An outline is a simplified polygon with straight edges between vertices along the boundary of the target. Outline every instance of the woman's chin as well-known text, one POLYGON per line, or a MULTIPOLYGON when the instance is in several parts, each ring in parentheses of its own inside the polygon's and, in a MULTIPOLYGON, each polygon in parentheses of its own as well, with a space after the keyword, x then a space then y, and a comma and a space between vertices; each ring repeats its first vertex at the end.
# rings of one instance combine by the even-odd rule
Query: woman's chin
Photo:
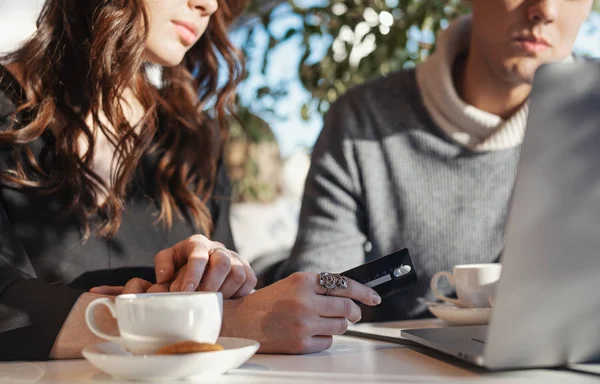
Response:
POLYGON ((148 61, 163 67, 176 67, 182 62, 186 52, 185 50, 173 50, 169 52, 163 52, 157 53, 149 52, 147 53, 148 61))

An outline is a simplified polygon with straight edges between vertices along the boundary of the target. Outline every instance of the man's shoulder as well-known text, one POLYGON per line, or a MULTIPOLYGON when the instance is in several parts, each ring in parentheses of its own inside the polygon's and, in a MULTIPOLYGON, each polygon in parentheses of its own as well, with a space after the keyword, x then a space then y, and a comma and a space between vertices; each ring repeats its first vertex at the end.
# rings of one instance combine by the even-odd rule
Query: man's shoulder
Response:
POLYGON ((353 88, 339 98, 331 107, 337 117, 337 124, 342 125, 347 137, 355 138, 366 137, 383 137, 421 128, 430 122, 423 103, 416 79, 416 69, 409 69, 392 73, 388 75, 371 80, 353 88))
POLYGON ((600 58, 590 56, 586 55, 572 54, 573 60, 574 62, 579 63, 587 63, 585 62, 594 63, 600 63, 600 58))
POLYGON ((399 99, 403 99, 418 92, 415 69, 409 69, 391 73, 387 75, 375 78, 352 88, 339 98, 338 103, 348 103, 352 104, 359 103, 364 106, 379 105, 388 101, 394 102, 399 99))

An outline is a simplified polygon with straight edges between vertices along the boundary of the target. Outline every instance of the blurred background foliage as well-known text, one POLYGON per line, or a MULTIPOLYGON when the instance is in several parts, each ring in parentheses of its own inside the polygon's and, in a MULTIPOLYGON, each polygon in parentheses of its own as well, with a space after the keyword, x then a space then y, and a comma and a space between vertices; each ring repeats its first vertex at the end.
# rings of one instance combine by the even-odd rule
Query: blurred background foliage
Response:
POLYGON ((276 197, 279 185, 267 179, 277 173, 270 167, 281 168, 269 146, 276 146, 273 135, 262 115, 284 121, 299 114, 301 119, 321 118, 335 100, 349 89, 371 78, 414 65, 428 56, 434 46, 434 37, 438 30, 447 26, 449 20, 468 11, 462 0, 328 0, 313 2, 308 0, 266 1, 255 0, 251 3, 247 13, 234 28, 243 35, 239 44, 249 61, 261 61, 256 65, 249 65, 249 74, 257 70, 267 79, 276 59, 271 53, 277 51, 283 44, 294 41, 301 58, 296 62, 291 61, 286 65, 276 64, 279 69, 296 74, 282 81, 268 82, 254 88, 240 108, 240 120, 246 127, 248 134, 246 140, 240 124, 233 122, 228 152, 230 175, 233 181, 235 200, 268 202, 276 197), (310 96, 300 106, 299 110, 282 113, 282 105, 288 97, 290 82, 299 82, 310 96), (258 33, 266 36, 267 43, 260 56, 255 55, 258 48, 255 37, 258 33), (282 20, 294 20, 282 27, 282 20), (263 141, 271 144, 259 144, 263 141))
MULTIPOLYGON (((302 53, 296 70, 302 85, 312 95, 311 100, 304 104, 299 112, 304 119, 308 120, 313 112, 323 114, 336 99, 350 88, 371 78, 387 74, 393 71, 413 66, 428 56, 434 46, 434 37, 440 28, 445 28, 450 20, 458 15, 467 13, 469 9, 464 0, 332 0, 321 3, 304 5, 302 1, 293 0, 275 5, 267 11, 260 12, 261 5, 254 4, 250 10, 259 15, 260 22, 250 26, 249 37, 241 47, 248 55, 254 47, 251 36, 257 30, 267 31, 269 42, 262 66, 263 74, 269 69, 270 52, 291 39, 296 38, 302 53), (289 12, 301 20, 300 25, 291 26, 283 31, 271 27, 279 18, 286 17, 289 12), (323 57, 315 58, 314 51, 323 51, 323 41, 327 45, 323 57)), ((285 95, 287 84, 281 83, 274 86, 265 86, 257 89, 255 97, 258 101, 266 99, 276 100, 285 95)))
POLYGON ((279 194, 280 186, 281 156, 273 133, 268 123, 245 107, 240 105, 237 118, 229 123, 229 138, 224 151, 229 174, 232 184, 234 200, 238 202, 253 202, 268 203, 274 200, 279 194))

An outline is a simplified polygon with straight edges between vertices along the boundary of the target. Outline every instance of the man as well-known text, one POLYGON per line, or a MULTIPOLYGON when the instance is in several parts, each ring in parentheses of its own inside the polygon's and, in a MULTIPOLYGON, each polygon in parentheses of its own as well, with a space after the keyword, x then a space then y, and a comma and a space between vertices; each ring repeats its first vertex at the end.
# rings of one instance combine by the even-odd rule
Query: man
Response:
POLYGON ((572 60, 570 54, 579 29, 591 10, 593 0, 471 0, 472 15, 455 21, 439 38, 436 52, 415 70, 403 71, 361 86, 349 92, 333 105, 326 118, 324 128, 315 147, 306 186, 298 236, 291 258, 281 266, 280 277, 297 270, 338 272, 405 247, 410 250, 420 281, 418 287, 384 302, 376 314, 363 314, 363 319, 375 320, 416 318, 426 313, 426 306, 417 302, 416 297, 433 298, 428 288, 431 275, 440 270, 450 270, 455 264, 493 262, 502 250, 505 221, 528 112, 527 101, 535 71, 544 63, 572 60))

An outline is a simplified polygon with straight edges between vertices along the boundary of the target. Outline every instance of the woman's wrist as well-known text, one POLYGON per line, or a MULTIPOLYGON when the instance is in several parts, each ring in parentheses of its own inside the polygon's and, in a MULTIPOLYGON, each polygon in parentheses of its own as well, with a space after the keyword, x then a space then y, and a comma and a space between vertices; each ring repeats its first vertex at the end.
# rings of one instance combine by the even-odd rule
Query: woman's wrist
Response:
MULTIPOLYGON (((88 328, 85 322, 85 311, 90 302, 97 298, 106 297, 112 298, 111 296, 107 296, 90 293, 84 293, 79 298, 73 307, 65 321, 61 330, 58 335, 50 355, 50 359, 66 359, 81 358, 81 351, 83 347, 106 341, 94 335, 88 328)), ((107 308, 98 308, 96 315, 96 321, 99 325, 101 329, 110 334, 118 335, 118 329, 116 321, 107 308)))

